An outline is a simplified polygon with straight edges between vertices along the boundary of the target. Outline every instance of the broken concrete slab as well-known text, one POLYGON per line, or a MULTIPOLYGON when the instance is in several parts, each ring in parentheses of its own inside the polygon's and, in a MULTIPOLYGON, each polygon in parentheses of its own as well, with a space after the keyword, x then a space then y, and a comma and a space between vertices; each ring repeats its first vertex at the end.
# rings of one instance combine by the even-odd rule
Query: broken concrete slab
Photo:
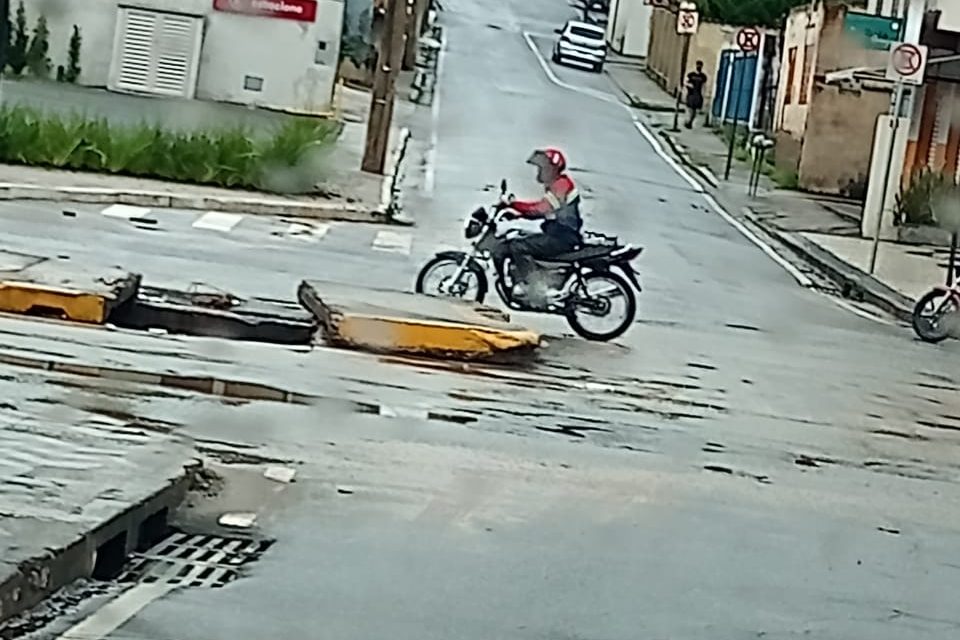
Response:
POLYGON ((511 323, 509 316, 497 310, 470 302, 394 291, 353 287, 327 282, 303 281, 298 290, 299 301, 319 319, 325 340, 331 345, 384 353, 463 359, 488 359, 504 355, 534 352, 540 345, 541 339, 539 334, 511 323))
POLYGON ((138 546, 151 544, 156 536, 164 534, 168 521, 186 494, 199 465, 189 444, 182 442, 178 435, 134 415, 120 419, 109 405, 101 409, 102 396, 72 391, 75 404, 90 407, 82 410, 63 403, 63 393, 53 385, 26 384, 12 375, 0 383, 0 390, 6 401, 0 409, 0 446, 4 450, 0 470, 0 622, 26 610, 56 590, 81 577, 102 577, 121 566, 126 556, 138 546))
POLYGON ((0 312, 61 318, 70 321, 94 324, 104 324, 111 312, 135 296, 139 288, 141 276, 118 267, 74 263, 42 256, 0 250, 0 312))

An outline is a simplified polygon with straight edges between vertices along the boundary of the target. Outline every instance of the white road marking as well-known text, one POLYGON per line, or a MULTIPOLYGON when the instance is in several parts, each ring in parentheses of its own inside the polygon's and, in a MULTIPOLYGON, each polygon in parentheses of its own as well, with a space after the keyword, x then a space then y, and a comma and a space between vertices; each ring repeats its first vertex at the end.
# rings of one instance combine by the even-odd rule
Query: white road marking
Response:
POLYGON ((249 528, 253 526, 258 518, 256 512, 231 512, 222 514, 218 520, 218 524, 225 527, 234 528, 249 528))
POLYGON ((385 405, 380 405, 379 410, 379 415, 383 417, 394 418, 414 418, 424 420, 428 419, 429 413, 428 409, 423 409, 416 407, 410 407, 400 406, 392 407, 385 405))
POLYGON ((101 214, 107 217, 119 218, 128 220, 132 218, 143 218, 152 210, 147 208, 121 204, 114 204, 102 209, 101 214))
POLYGON ((862 318, 887 326, 896 327, 898 323, 860 308, 846 300, 825 294, 822 294, 837 306, 862 318))
POLYGON ((193 223, 193 227, 199 229, 227 232, 231 231, 244 217, 242 214, 229 213, 214 211, 210 211, 204 214, 193 223))
POLYGON ((409 255, 411 251, 413 238, 410 233, 402 233, 384 230, 377 233, 374 239, 372 246, 373 250, 409 255))
POLYGON ((265 469, 263 474, 265 478, 272 480, 279 483, 286 484, 292 483, 296 475, 296 470, 288 467, 270 466, 265 469))
POLYGON ((312 243, 316 243, 326 236, 330 228, 330 224, 326 223, 298 222, 293 222, 288 227, 284 235, 303 242, 312 243))
POLYGON ((436 158, 438 143, 438 132, 440 113, 440 87, 446 47, 446 37, 444 33, 441 38, 436 70, 431 117, 432 122, 431 127, 430 145, 426 155, 424 173, 423 191, 428 195, 433 193, 435 186, 436 158))
POLYGON ((529 48, 536 58, 545 74, 552 83, 563 88, 621 107, 625 110, 636 128, 652 147, 655 153, 671 167, 696 192, 701 194, 714 211, 794 278, 802 287, 811 287, 814 282, 788 261, 777 253, 774 249, 723 209, 698 181, 668 154, 652 132, 635 116, 632 108, 611 94, 569 84, 559 79, 553 71, 533 40, 535 34, 525 31, 523 36, 529 48))
POLYGON ((139 584, 126 591, 75 625, 59 636, 57 640, 101 640, 111 634, 149 604, 173 590, 176 586, 169 584, 161 583, 139 584))

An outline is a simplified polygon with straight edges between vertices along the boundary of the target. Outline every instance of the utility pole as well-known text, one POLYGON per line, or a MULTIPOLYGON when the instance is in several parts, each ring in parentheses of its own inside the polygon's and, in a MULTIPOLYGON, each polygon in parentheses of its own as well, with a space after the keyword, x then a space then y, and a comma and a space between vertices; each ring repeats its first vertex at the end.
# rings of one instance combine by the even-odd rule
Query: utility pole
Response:
POLYGON ((408 71, 413 70, 416 64, 418 39, 422 32, 422 26, 429 7, 429 0, 414 0, 413 15, 407 20, 406 29, 406 39, 404 50, 403 70, 408 71))
POLYGON ((410 11, 411 0, 389 0, 385 23, 379 46, 377 65, 375 70, 365 149, 362 165, 362 171, 383 175, 385 171, 386 160, 389 148, 389 140, 394 108, 397 78, 403 61, 404 45, 406 38, 406 26, 410 11))

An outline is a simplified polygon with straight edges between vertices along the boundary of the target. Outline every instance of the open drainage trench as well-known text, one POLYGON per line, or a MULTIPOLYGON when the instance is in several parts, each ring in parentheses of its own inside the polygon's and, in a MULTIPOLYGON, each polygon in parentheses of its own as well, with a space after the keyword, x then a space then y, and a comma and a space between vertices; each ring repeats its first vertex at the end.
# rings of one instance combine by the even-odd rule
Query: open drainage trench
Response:
MULTIPOLYGON (((205 291, 196 286, 186 291, 140 286, 132 296, 110 312, 107 321, 111 326, 140 331, 160 331, 166 333, 262 342, 286 345, 310 345, 318 325, 311 313, 293 301, 258 298, 242 299, 227 292, 215 290, 205 291)), ((66 310, 35 305, 27 315, 67 320, 66 310)))
MULTIPOLYGON (((272 539, 202 532, 188 532, 172 526, 169 521, 171 512, 177 505, 171 504, 151 512, 141 520, 126 521, 120 529, 104 527, 88 536, 95 549, 88 561, 92 567, 85 578, 80 576, 63 584, 49 584, 44 599, 30 603, 0 623, 0 639, 5 640, 28 637, 46 628, 55 621, 91 605, 99 608, 128 589, 141 584, 164 585, 172 588, 221 588, 241 577, 248 565, 260 559, 274 543, 272 539)), ((58 567, 46 567, 47 575, 53 574, 58 567)))

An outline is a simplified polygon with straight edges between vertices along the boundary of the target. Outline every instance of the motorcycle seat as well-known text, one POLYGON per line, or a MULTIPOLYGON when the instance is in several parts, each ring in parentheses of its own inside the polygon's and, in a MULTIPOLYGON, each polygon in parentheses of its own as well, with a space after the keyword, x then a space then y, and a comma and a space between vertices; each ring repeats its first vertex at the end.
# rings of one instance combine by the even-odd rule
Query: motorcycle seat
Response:
POLYGON ((538 260, 538 262, 553 263, 566 263, 579 262, 607 256, 611 254, 620 247, 614 246, 592 245, 584 245, 576 250, 550 257, 546 259, 538 260))

